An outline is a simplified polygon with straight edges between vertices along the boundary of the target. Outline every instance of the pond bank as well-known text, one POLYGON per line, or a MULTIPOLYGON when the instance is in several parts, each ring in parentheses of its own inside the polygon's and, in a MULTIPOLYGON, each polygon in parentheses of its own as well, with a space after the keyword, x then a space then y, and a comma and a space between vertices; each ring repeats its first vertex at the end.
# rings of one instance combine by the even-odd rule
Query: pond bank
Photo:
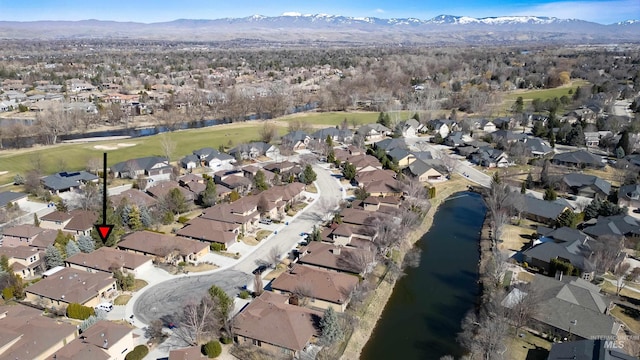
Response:
MULTIPOLYGON (((347 360, 359 359, 362 351, 373 333, 374 329, 384 310, 394 290, 397 281, 390 283, 382 280, 374 292, 368 306, 363 315, 359 317, 359 323, 349 340, 341 359, 347 360)), ((467 190, 470 183, 465 179, 455 175, 450 181, 436 185, 436 197, 431 200, 431 207, 420 226, 409 234, 409 240, 412 245, 422 238, 430 229, 439 206, 450 196, 454 193, 467 190)), ((408 249, 402 251, 400 258, 403 258, 408 249)))

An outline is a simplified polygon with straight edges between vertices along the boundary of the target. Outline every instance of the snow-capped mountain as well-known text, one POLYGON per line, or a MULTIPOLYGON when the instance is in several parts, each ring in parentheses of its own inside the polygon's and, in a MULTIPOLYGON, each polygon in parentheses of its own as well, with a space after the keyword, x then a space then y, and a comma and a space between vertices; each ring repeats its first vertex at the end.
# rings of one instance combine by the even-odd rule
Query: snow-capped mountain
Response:
POLYGON ((638 32, 640 28, 640 20, 631 20, 609 25, 604 25, 576 19, 562 19, 551 17, 529 16, 507 16, 476 18, 465 16, 440 15, 431 19, 405 18, 350 17, 326 14, 304 14, 296 12, 288 12, 278 16, 254 15, 242 18, 229 18, 210 20, 179 19, 174 21, 146 24, 142 23, 89 20, 83 21, 51 21, 17 22, 0 21, 0 38, 11 39, 112 38, 203 41, 233 41, 237 39, 257 41, 306 43, 321 41, 341 44, 358 43, 404 43, 423 44, 504 43, 559 42, 582 43, 609 42, 638 42, 638 32))

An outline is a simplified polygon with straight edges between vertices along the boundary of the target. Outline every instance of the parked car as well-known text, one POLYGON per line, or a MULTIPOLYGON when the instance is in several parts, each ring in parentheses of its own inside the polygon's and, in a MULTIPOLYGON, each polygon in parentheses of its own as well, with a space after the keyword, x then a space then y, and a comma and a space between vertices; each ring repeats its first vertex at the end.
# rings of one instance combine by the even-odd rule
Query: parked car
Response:
POLYGON ((268 218, 261 218, 259 221, 259 223, 263 224, 268 225, 272 224, 272 220, 268 218))
POLYGON ((635 213, 640 213, 640 208, 637 208, 632 211, 635 213))
POLYGON ((113 310, 113 304, 109 303, 101 303, 94 308, 97 310, 101 310, 107 312, 109 312, 113 310))
POLYGON ((267 268, 267 265, 260 265, 252 272, 254 275, 258 275, 263 273, 267 268))

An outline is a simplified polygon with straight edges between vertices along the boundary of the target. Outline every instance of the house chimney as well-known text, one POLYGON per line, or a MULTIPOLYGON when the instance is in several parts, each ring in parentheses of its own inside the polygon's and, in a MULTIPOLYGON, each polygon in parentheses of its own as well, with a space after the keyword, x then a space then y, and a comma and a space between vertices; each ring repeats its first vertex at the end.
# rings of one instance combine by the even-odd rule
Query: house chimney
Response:
POLYGON ((103 343, 103 347, 106 348, 108 348, 108 341, 106 338, 103 343))
POLYGON ((340 255, 341 251, 341 247, 339 246, 333 249, 333 254, 336 255, 340 255))

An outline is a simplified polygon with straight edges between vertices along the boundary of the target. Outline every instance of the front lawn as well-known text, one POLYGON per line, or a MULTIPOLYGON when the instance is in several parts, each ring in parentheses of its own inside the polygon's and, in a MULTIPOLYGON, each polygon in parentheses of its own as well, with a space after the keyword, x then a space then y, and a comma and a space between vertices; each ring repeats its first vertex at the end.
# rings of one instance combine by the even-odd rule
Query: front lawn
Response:
POLYGON ((623 305, 617 304, 611 311, 611 315, 619 320, 624 323, 627 328, 637 334, 640 334, 640 311, 623 305))
POLYGON ((549 354, 549 351, 552 343, 525 330, 520 330, 516 336, 512 330, 511 330, 509 339, 507 341, 507 352, 505 358, 516 360, 546 360, 549 354), (522 334, 522 337, 518 336, 522 334))
POLYGON ((261 241, 267 237, 272 233, 272 231, 263 229, 258 231, 257 232, 255 237, 257 241, 261 241))
POLYGON ((126 294, 122 294, 124 295, 120 295, 114 299, 113 304, 116 305, 126 305, 132 297, 133 296, 126 294))
POLYGON ((148 285, 148 284, 145 280, 139 279, 135 279, 134 284, 133 290, 131 291, 137 291, 148 285))

